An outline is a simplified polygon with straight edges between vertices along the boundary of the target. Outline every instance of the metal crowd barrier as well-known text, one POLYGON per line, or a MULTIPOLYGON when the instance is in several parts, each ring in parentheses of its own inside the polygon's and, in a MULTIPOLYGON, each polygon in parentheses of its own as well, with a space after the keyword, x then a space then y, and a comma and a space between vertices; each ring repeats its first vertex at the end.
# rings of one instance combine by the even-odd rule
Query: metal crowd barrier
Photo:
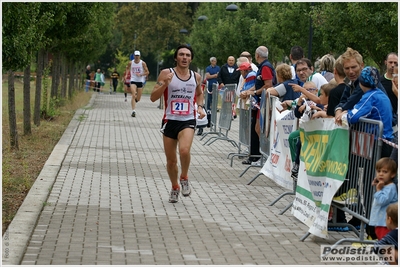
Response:
MULTIPOLYGON (((261 156, 252 156, 255 157, 260 157, 260 162, 261 162, 260 166, 256 165, 250 165, 238 176, 241 177, 251 168, 254 167, 262 167, 266 161, 269 155, 270 151, 270 147, 268 135, 269 135, 270 113, 271 115, 270 108, 270 98, 269 94, 264 88, 261 95, 260 108, 260 134, 259 138, 260 142, 260 147, 259 149, 261 156)), ((259 173, 246 184, 249 185, 263 173, 259 173)))
MULTIPOLYGON (((202 140, 209 134, 219 134, 216 129, 217 125, 217 116, 218 98, 219 92, 217 83, 216 83, 212 85, 212 94, 211 113, 211 120, 210 131, 203 134, 200 140, 202 140)), ((208 87, 206 87, 206 90, 208 90, 208 87)), ((207 94, 207 99, 208 97, 208 92, 207 94)), ((208 109, 207 112, 209 112, 208 109)))
POLYGON ((228 156, 228 160, 231 156, 231 161, 230 165, 232 168, 233 164, 233 158, 236 156, 240 158, 241 157, 249 157, 250 155, 251 147, 251 115, 252 109, 249 107, 245 108, 241 108, 243 103, 243 99, 240 99, 239 112, 239 136, 238 149, 238 153, 229 153, 228 156), (242 146, 246 147, 247 149, 247 153, 243 153, 242 150, 242 146))
MULTIPOLYGON (((364 240, 365 236, 365 230, 366 226, 369 222, 370 213, 373 200, 374 188, 371 184, 375 176, 375 165, 381 156, 382 143, 381 139, 383 131, 383 125, 381 121, 361 118, 359 122, 350 127, 350 137, 349 166, 346 177, 340 189, 337 191, 336 196, 346 194, 342 201, 332 201, 331 205, 334 209, 334 215, 337 209, 341 210, 360 220, 360 229, 358 230, 352 225, 348 223, 335 223, 336 219, 334 216, 333 223, 328 223, 328 227, 348 227, 355 233, 358 238, 344 238, 336 242, 332 247, 333 248, 344 242, 356 242, 360 243, 373 244, 374 240, 364 240)), ((304 241, 311 233, 307 233, 299 240, 304 241)))
MULTIPOLYGON (((203 96, 204 101, 203 105, 206 109, 207 105, 208 97, 209 94, 208 93, 208 82, 207 80, 205 86, 203 90, 203 94, 204 98, 203 96)), ((207 113, 207 110, 206 111, 207 113)))
MULTIPOLYGON (((261 162, 262 162, 261 166, 263 166, 269 156, 270 152, 270 142, 269 137, 270 129, 271 111, 273 103, 273 97, 264 89, 262 92, 260 106, 260 144, 261 162)), ((249 185, 254 181, 260 176, 264 174, 260 172, 249 181, 248 181, 247 185, 249 185)), ((250 168, 248 168, 239 176, 241 176, 250 168)))
MULTIPOLYGON (((236 91, 237 84, 228 84, 223 91, 222 100, 222 106, 220 112, 219 124, 218 125, 219 129, 218 136, 215 136, 208 139, 203 145, 210 145, 218 140, 224 140, 230 142, 233 146, 237 147, 238 146, 234 140, 228 138, 228 133, 230 129, 232 120, 232 105, 235 101, 236 91), (222 133, 222 130, 225 130, 225 134, 222 133)), ((218 102, 218 98, 213 98, 213 104, 218 102)))

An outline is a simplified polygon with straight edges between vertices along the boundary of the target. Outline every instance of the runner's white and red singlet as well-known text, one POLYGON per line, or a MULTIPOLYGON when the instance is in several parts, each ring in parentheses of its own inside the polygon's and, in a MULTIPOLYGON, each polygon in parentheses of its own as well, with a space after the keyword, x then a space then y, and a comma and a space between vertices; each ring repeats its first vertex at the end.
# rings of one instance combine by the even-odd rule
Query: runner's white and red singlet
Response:
POLYGON ((195 106, 196 96, 196 88, 197 86, 195 73, 192 71, 190 71, 190 76, 188 80, 184 81, 180 79, 174 69, 171 68, 170 71, 175 73, 170 83, 167 88, 164 92, 164 107, 165 107, 163 119, 172 120, 184 121, 191 120, 196 118, 195 106))
POLYGON ((135 74, 143 74, 144 72, 143 63, 141 59, 139 62, 140 63, 135 63, 133 59, 132 61, 131 66, 131 81, 136 82, 140 82, 144 83, 145 81, 145 76, 138 76, 135 74))

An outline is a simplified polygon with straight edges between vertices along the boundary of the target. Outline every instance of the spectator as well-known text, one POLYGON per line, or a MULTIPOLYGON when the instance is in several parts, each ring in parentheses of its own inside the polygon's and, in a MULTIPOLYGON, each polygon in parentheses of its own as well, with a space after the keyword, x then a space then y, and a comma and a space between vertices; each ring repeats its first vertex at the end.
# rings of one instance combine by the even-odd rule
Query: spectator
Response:
POLYGON ((100 78, 101 76, 101 84, 100 89, 101 87, 100 91, 103 92, 103 90, 105 83, 105 71, 102 71, 101 74, 100 78))
POLYGON ((96 88, 95 90, 99 93, 100 93, 101 83, 102 82, 101 77, 102 74, 100 69, 97 69, 97 71, 95 75, 95 81, 96 85, 95 88, 96 88))
POLYGON ((322 110, 316 109, 317 111, 312 115, 312 119, 319 118, 326 118, 328 117, 326 111, 329 100, 330 94, 333 89, 337 87, 337 84, 335 80, 333 79, 327 84, 322 85, 319 92, 320 104, 324 106, 324 107, 322 110))
POLYGON ((222 66, 218 74, 217 80, 219 84, 219 88, 222 88, 226 86, 224 85, 231 84, 238 84, 240 76, 240 72, 236 70, 237 66, 235 62, 235 58, 233 56, 229 56, 227 60, 227 63, 222 66))
POLYGON ((96 85, 95 78, 96 74, 93 70, 90 75, 90 88, 93 88, 93 91, 96 91, 96 85))
MULTIPOLYGON (((244 107, 244 103, 246 103, 242 101, 242 106, 240 106, 240 100, 241 102, 240 94, 243 88, 245 78, 242 74, 239 79, 238 85, 237 87, 236 94, 238 98, 237 106, 241 108, 242 110, 244 107)), ((243 63, 249 63, 250 65, 249 59, 246 57, 245 57, 242 56, 237 59, 237 65, 239 70, 241 65, 243 63)))
POLYGON ((243 51, 240 55, 240 57, 246 57, 250 63, 253 71, 257 72, 258 68, 257 65, 252 62, 252 58, 251 54, 247 51, 243 51))
POLYGON ((393 245, 395 249, 395 257, 394 262, 387 262, 388 264, 397 265, 398 263, 398 255, 397 257, 398 251, 398 203, 393 203, 389 205, 388 206, 386 210, 386 227, 387 227, 389 231, 381 240, 377 241, 374 243, 374 247, 377 248, 383 246, 393 245))
MULTIPOLYGON (((301 46, 293 46, 291 49, 289 57, 292 65, 291 64, 292 79, 295 79, 300 80, 295 70, 297 61, 303 58, 304 58, 304 52, 301 46)), ((302 83, 301 86, 303 85, 302 83)))
POLYGON ((217 77, 218 79, 218 73, 220 72, 220 68, 217 64, 217 60, 214 56, 210 58, 210 62, 211 64, 207 67, 206 68, 206 72, 205 77, 208 82, 208 85, 207 90, 208 96, 206 105, 208 121, 210 122, 211 118, 211 113, 212 93, 212 85, 218 82, 217 77))
POLYGON ((328 82, 334 78, 334 73, 333 75, 334 70, 335 58, 330 54, 326 54, 319 60, 320 66, 320 73, 328 82))
POLYGON ((191 195, 191 189, 188 179, 188 175, 190 163, 190 152, 194 136, 194 131, 196 123, 196 112, 200 113, 199 119, 201 119, 206 115, 203 110, 203 93, 201 87, 201 75, 189 69, 190 64, 194 56, 192 48, 187 45, 179 45, 174 54, 174 58, 176 65, 174 68, 165 69, 161 71, 150 97, 150 101, 154 102, 159 99, 162 95, 165 95, 165 104, 161 130, 163 134, 163 141, 167 164, 166 165, 172 188, 170 192, 169 202, 174 203, 178 202, 180 191, 185 198, 191 195), (180 158, 181 173, 178 177, 178 154, 180 158), (185 87, 191 90, 180 90, 185 87), (195 101, 197 104, 197 112, 195 109, 195 101))
MULTIPOLYGON (((347 85, 342 95, 339 105, 335 109, 335 122, 340 125, 342 121, 342 113, 346 110, 352 109, 360 100, 364 93, 362 89, 360 88, 358 79, 362 70, 364 66, 363 59, 362 55, 358 53, 359 52, 351 48, 347 48, 346 52, 341 55, 343 67, 346 74, 346 77, 344 81, 347 85)), ((386 92, 381 83, 379 81, 377 88, 381 89, 384 92, 386 92)))
MULTIPOLYGON (((312 81, 313 81, 316 86, 317 89, 319 90, 321 86, 328 83, 324 77, 319 73, 315 72, 311 62, 310 60, 306 58, 302 58, 301 60, 297 61, 296 66, 296 72, 301 82, 312 81)), ((304 95, 311 100, 316 103, 319 103, 320 100, 317 95, 310 92, 309 92, 304 88, 297 84, 290 84, 295 92, 299 92, 304 95)))
POLYGON ((289 104, 290 103, 285 101, 289 100, 293 100, 296 99, 301 96, 300 92, 294 92, 292 88, 293 87, 289 85, 290 83, 295 84, 300 84, 299 80, 295 79, 292 79, 291 67, 287 64, 279 64, 276 69, 276 73, 278 85, 268 88, 267 90, 270 94, 271 95, 279 97, 281 102, 283 103, 283 107, 286 108, 290 109, 288 105, 284 105, 287 103, 289 104))
MULTIPOLYGON (((394 112, 393 119, 393 127, 398 125, 398 98, 397 94, 398 84, 398 57, 397 53, 392 52, 387 55, 385 62, 386 69, 386 73, 381 77, 381 82, 390 100, 392 106, 393 114, 394 112)), ((393 148, 390 157, 394 159, 398 163, 397 152, 397 148, 393 148)), ((393 143, 397 143, 398 138, 398 134, 397 127, 395 127, 393 138, 393 143)))
MULTIPOLYGON (((377 88, 380 79, 378 70, 374 67, 366 66, 361 72, 359 79, 359 85, 364 93, 358 103, 350 110, 345 110, 342 114, 342 119, 347 119, 348 123, 353 124, 357 123, 361 117, 382 121, 383 125, 383 139, 391 141, 393 137, 392 120, 392 111, 389 99, 386 94, 377 88)), ((382 143, 382 150, 381 154, 390 156, 391 150, 386 143, 382 143), (390 150, 388 155, 386 150, 390 150)))
POLYGON ((112 73, 111 76, 113 88, 113 92, 115 95, 118 84, 118 81, 120 77, 119 73, 118 73, 116 68, 114 68, 112 73))
POLYGON ((372 186, 376 186, 376 192, 374 193, 370 216, 369 225, 375 227, 375 234, 380 241, 385 235, 389 233, 390 229, 386 225, 386 210, 390 204, 398 202, 398 194, 396 186, 393 182, 394 177, 396 176, 397 170, 397 165, 391 158, 385 157, 378 160, 376 164, 376 176, 373 181, 372 186))
MULTIPOLYGON (((255 52, 255 58, 258 64, 257 78, 255 82, 255 90, 251 92, 259 105, 260 103, 260 97, 263 90, 269 88, 277 84, 276 77, 276 73, 274 68, 268 60, 268 48, 264 46, 259 46, 255 52)), ((260 129, 259 124, 259 114, 258 110, 252 110, 251 127, 251 149, 250 154, 256 157, 250 157, 242 162, 242 164, 252 164, 253 161, 255 165, 261 165, 261 161, 258 161, 261 155, 259 148, 260 147, 259 136, 260 129)))
POLYGON ((85 92, 88 92, 90 87, 90 82, 91 78, 90 75, 91 71, 90 73, 90 67, 91 69, 90 65, 87 65, 86 70, 86 77, 85 88, 85 92))
MULTIPOLYGON (((250 53, 246 51, 243 51, 240 56, 237 60, 237 64, 239 68, 240 66, 240 64, 244 62, 248 62, 251 64, 252 70, 256 72, 258 71, 258 67, 253 63, 252 62, 252 57, 250 53)), ((243 84, 244 79, 242 75, 241 75, 239 79, 237 91, 237 96, 240 97, 240 94, 241 88, 243 84)), ((239 98, 238 102, 238 104, 240 100, 239 98)))
POLYGON ((334 69, 333 74, 334 72, 334 80, 336 81, 337 85, 336 87, 331 90, 329 94, 327 110, 326 111, 327 117, 334 117, 335 115, 335 109, 336 107, 340 102, 341 97, 346 87, 344 80, 346 76, 346 75, 343 68, 342 59, 340 55, 337 60, 335 62, 334 69))
POLYGON ((240 97, 245 104, 252 94, 253 90, 254 92, 256 77, 256 73, 252 68, 251 64, 248 62, 243 62, 245 63, 241 63, 238 69, 241 73, 241 75, 244 79, 243 85, 241 89, 240 96, 240 97))
POLYGON ((392 77, 393 75, 392 84, 392 90, 394 94, 396 97, 397 99, 398 97, 398 68, 397 66, 395 67, 394 68, 393 72, 392 77))
POLYGON ((393 111, 397 112, 398 108, 398 99, 395 95, 392 89, 392 82, 393 78, 394 68, 398 66, 398 57, 397 53, 392 52, 387 55, 385 62, 386 70, 385 74, 381 77, 381 83, 385 90, 390 100, 392 105, 393 111))

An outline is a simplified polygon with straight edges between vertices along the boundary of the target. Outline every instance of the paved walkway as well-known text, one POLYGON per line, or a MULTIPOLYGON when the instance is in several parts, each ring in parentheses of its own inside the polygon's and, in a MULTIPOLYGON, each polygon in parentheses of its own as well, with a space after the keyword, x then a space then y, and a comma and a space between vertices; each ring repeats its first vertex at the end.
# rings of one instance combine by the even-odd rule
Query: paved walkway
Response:
MULTIPOLYGON (((131 265, 135 264, 168 265, 240 265, 247 264, 270 265, 299 265, 320 264, 320 244, 332 244, 344 236, 339 233, 332 233, 330 241, 310 236, 305 242, 298 241, 308 229, 290 214, 290 210, 283 215, 277 215, 294 197, 289 195, 274 206, 268 206, 284 190, 262 175, 248 187, 247 181, 258 173, 259 168, 252 168, 242 177, 238 176, 245 168, 237 157, 232 168, 226 155, 237 150, 227 141, 217 141, 205 147, 199 136, 195 136, 189 177, 193 191, 190 198, 181 198, 177 204, 168 203, 170 184, 165 165, 165 159, 160 131, 162 111, 157 108, 159 102, 152 103, 146 94, 137 107, 137 118, 130 117, 130 103, 124 102, 123 94, 111 95, 94 95, 88 106, 78 111, 62 138, 50 157, 20 210, 3 238, 3 264, 42 265, 80 264, 91 265, 131 265)), ((235 119, 229 137, 238 140, 238 119, 235 119)))

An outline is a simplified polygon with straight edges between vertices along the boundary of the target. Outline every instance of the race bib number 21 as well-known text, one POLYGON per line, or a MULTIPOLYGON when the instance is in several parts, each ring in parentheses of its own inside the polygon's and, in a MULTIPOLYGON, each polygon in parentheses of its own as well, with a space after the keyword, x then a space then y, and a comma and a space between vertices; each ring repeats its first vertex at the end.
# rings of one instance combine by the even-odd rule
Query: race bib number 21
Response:
POLYGON ((187 115, 191 112, 189 112, 189 107, 190 105, 189 100, 185 99, 180 99, 182 100, 177 100, 171 101, 171 112, 172 114, 181 115, 187 115))

